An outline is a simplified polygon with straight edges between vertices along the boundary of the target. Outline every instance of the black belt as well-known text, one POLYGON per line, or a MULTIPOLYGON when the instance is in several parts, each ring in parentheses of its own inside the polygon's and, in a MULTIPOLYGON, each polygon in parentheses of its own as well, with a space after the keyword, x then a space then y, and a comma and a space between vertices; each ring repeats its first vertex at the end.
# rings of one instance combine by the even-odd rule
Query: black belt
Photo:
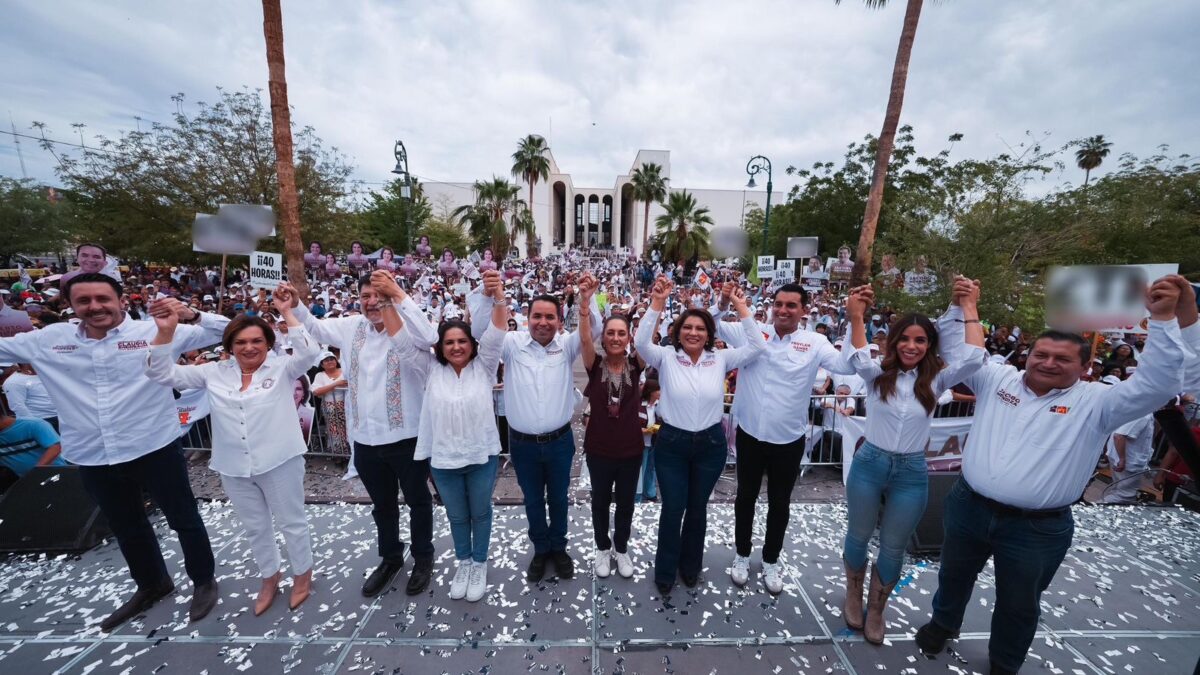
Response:
POLYGON ((546 433, 538 434, 527 434, 510 428, 511 437, 517 440, 541 444, 548 443, 558 439, 565 435, 571 431, 570 422, 557 429, 546 433))
POLYGON ((1047 509, 1024 509, 999 502, 983 495, 974 490, 963 478, 962 483, 974 498, 984 503, 996 513, 1001 515, 1031 518, 1043 518, 1060 516, 1070 512, 1069 506, 1064 506, 1047 509))

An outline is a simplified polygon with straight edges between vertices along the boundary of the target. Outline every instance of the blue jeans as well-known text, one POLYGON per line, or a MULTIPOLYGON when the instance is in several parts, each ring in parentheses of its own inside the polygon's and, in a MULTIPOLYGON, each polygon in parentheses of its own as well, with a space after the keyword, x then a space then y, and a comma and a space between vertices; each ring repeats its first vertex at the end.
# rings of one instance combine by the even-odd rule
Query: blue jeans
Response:
POLYGON ((445 507, 455 547, 456 560, 465 560, 469 558, 478 563, 487 562, 492 524, 493 503, 492 499, 498 464, 497 456, 491 456, 486 462, 453 469, 430 468, 445 507))
POLYGON ((925 510, 928 496, 928 478, 924 453, 890 453, 866 441, 854 456, 846 487, 848 511, 848 524, 843 553, 844 560, 851 569, 862 570, 866 566, 868 543, 878 523, 880 544, 876 565, 880 580, 885 586, 899 580, 906 545, 911 538, 925 510), (885 495, 887 503, 880 503, 885 495), (884 515, 880 521, 881 507, 884 515))
POLYGON ((529 536, 537 555, 566 550, 567 540, 568 489, 575 446, 572 432, 568 431, 562 436, 547 443, 532 442, 510 435, 510 454, 524 498, 525 509, 529 525, 529 536))
POLYGON ((1022 665, 1035 634, 1040 613, 1040 596, 1050 583, 1064 558, 1073 538, 1074 522, 1069 508, 1050 516, 1033 516, 998 511, 977 494, 960 478, 945 499, 944 520, 945 539, 942 552, 937 591, 933 599, 933 622, 950 632, 959 630, 978 575, 989 557, 994 557, 996 584, 996 602, 992 615, 989 656, 992 664, 1016 672, 1022 665))
POLYGON ((638 499, 639 503, 642 498, 652 499, 657 497, 657 493, 655 469, 655 457, 653 445, 644 448, 641 475, 639 482, 638 499))
POLYGON ((662 502, 655 562, 655 581, 673 586, 677 573, 695 578, 701 571, 707 526, 707 503, 726 462, 728 447, 723 428, 719 423, 698 432, 688 432, 663 423, 655 444, 655 466, 658 476, 662 502))

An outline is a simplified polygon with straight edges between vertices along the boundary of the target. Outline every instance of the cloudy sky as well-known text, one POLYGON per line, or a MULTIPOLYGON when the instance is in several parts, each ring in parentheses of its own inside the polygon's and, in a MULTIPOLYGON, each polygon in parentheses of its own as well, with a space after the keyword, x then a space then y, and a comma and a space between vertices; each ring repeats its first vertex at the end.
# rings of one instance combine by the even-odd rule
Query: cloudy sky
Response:
MULTIPOLYGON (((615 176, 628 171, 638 148, 671 150, 674 186, 739 189, 748 157, 764 153, 776 163, 777 191, 791 186, 782 168, 840 158, 846 145, 881 126, 904 5, 895 1, 884 11, 869 10, 852 0, 640 0, 284 0, 284 21, 288 84, 295 119, 349 156, 361 181, 387 180, 394 138, 406 141, 412 171, 424 180, 466 181, 507 174, 516 141, 530 132, 547 136, 561 169, 573 175, 576 186, 612 187, 615 176)), ((915 126, 921 152, 937 152, 952 132, 966 134, 955 155, 982 157, 1002 152, 1032 131, 1053 145, 1100 132, 1112 140, 1115 153, 1149 154, 1165 142, 1176 152, 1200 153, 1200 52, 1193 33, 1200 24, 1200 3, 1190 0, 1086 2, 1082 0, 947 0, 925 4, 911 65, 903 121, 915 126)), ((53 138, 79 141, 72 123, 85 123, 84 136, 116 135, 142 120, 169 121, 175 92, 186 92, 189 101, 216 99, 215 88, 267 87, 260 3, 250 0, 155 2, 148 0, 8 0, 0 27, 0 128, 29 132, 31 121, 45 121, 53 138)), ((29 177, 53 182, 54 160, 30 141, 21 145, 29 177)), ((11 136, 0 134, 0 176, 22 175, 11 136)), ((1050 180, 1079 182, 1074 167, 1050 180)))

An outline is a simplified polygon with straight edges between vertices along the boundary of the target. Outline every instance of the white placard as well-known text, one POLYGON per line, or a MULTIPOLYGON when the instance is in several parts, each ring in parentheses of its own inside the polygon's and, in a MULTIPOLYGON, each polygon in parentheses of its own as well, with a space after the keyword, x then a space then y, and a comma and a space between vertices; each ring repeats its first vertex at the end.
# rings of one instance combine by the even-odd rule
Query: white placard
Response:
POLYGON ((774 278, 775 274, 775 260, 774 256, 757 256, 757 271, 760 279, 767 279, 774 278))
POLYGON ((776 263, 776 280, 791 281, 795 279, 795 268, 796 260, 782 259, 776 263))
POLYGON ((250 254, 250 286, 273 291, 283 279, 283 254, 255 251, 250 254))

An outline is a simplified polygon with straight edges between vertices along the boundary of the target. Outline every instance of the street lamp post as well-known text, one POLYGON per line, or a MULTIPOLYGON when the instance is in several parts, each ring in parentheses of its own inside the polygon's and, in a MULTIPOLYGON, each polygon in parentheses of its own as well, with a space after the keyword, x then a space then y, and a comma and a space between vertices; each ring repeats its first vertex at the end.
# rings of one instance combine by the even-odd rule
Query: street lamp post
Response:
POLYGON ((411 244, 406 240, 411 239, 411 218, 413 202, 412 187, 412 178, 408 168, 407 154, 403 141, 397 140, 394 146, 394 156, 396 160, 396 165, 392 172, 403 179, 404 183, 401 187, 401 197, 408 202, 405 212, 405 245, 411 244))
POLYGON ((763 170, 767 173, 766 196, 762 250, 763 255, 767 255, 769 230, 769 220, 771 204, 771 198, 773 186, 772 181, 772 168, 770 160, 763 155, 756 155, 749 160, 746 171, 750 178, 746 188, 756 188, 754 176, 763 170))

